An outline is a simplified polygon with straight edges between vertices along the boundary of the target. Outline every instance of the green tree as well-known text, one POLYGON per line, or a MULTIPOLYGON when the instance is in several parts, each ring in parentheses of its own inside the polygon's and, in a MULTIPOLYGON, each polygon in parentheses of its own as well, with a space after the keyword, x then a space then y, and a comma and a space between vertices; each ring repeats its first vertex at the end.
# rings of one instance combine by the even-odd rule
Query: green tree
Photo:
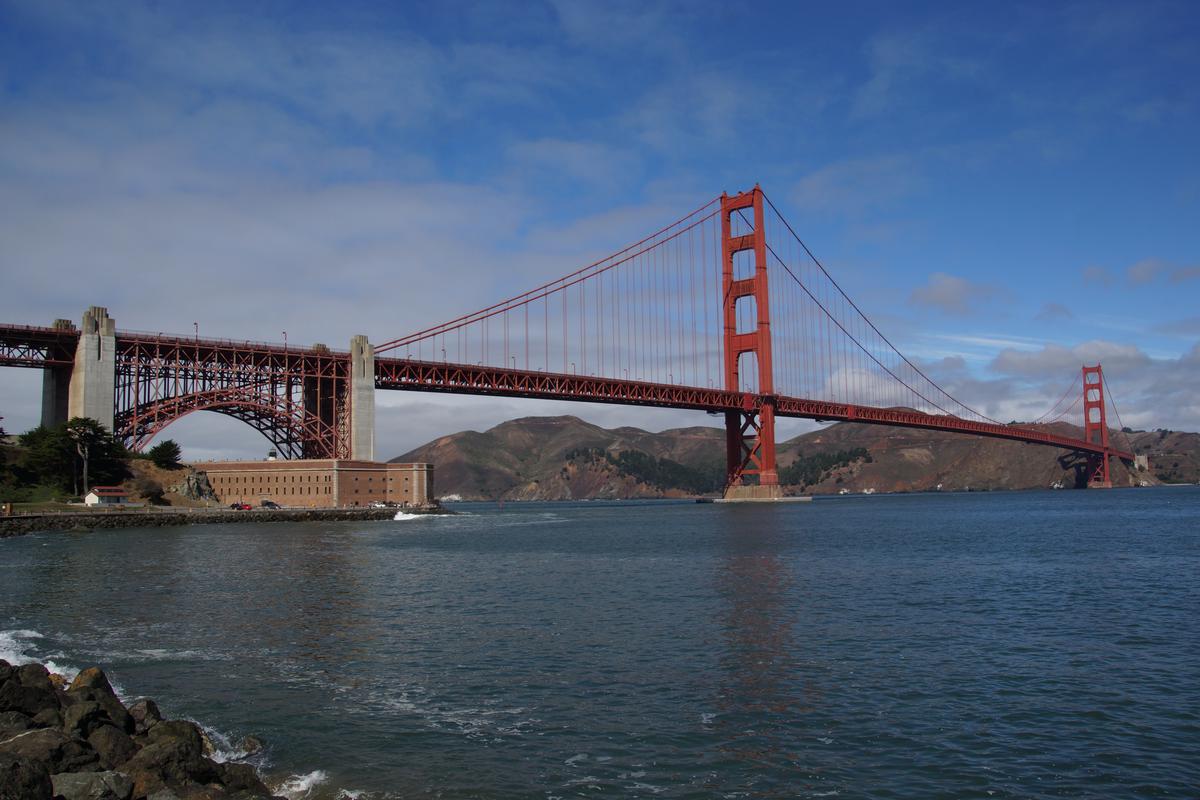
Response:
POLYGON ((25 451, 24 463, 17 476, 22 484, 39 484, 59 489, 70 489, 74 478, 73 444, 66 436, 64 424, 50 428, 39 426, 21 435, 19 441, 21 446, 25 451))
POLYGON ((75 494, 86 493, 91 485, 102 483, 120 483, 127 475, 124 448, 98 421, 86 418, 73 418, 67 422, 48 428, 40 426, 22 435, 20 441, 26 451, 24 473, 27 481, 64 490, 69 489, 75 494))
POLYGON ((182 455, 181 447, 173 440, 167 439, 157 444, 146 453, 149 458, 157 467, 164 469, 175 469, 181 466, 180 460, 182 455))

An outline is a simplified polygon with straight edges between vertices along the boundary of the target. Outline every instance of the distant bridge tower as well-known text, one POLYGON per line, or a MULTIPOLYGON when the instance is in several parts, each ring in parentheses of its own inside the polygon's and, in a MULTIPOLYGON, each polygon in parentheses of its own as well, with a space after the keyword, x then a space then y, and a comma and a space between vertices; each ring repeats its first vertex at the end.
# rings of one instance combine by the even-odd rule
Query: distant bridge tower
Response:
POLYGON ((731 499, 774 499, 781 496, 776 465, 774 422, 775 417, 767 262, 762 190, 756 185, 752 191, 721 196, 724 359, 726 391, 739 392, 743 357, 753 357, 758 381, 757 397, 748 392, 746 405, 740 410, 725 412, 727 459, 726 498, 731 499), (737 329, 739 301, 753 303, 755 311, 753 327, 745 332, 737 329), (747 476, 757 476, 757 487, 744 483, 747 476), (750 275, 738 277, 748 271, 750 275))
POLYGON ((1101 445, 1106 451, 1102 454, 1089 454, 1088 459, 1088 486, 1096 488, 1111 488, 1108 451, 1109 445, 1109 430, 1107 424, 1105 402, 1105 390, 1101 365, 1082 366, 1084 425, 1084 438, 1087 442, 1101 445))

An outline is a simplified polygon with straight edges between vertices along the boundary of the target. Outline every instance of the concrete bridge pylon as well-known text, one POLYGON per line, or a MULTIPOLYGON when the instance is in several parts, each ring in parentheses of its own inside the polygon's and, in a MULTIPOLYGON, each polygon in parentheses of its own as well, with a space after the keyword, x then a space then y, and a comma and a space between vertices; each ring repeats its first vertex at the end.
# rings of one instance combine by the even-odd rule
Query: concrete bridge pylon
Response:
MULTIPOLYGON (((92 306, 84 314, 68 391, 67 418, 82 417, 94 419, 110 431, 114 431, 116 362, 116 329, 115 322, 104 307, 92 306)), ((44 383, 44 407, 46 401, 44 383)))
POLYGON ((375 390, 376 384, 374 348, 363 334, 351 338, 350 353, 351 362, 350 379, 350 458, 357 460, 373 461, 375 452, 375 390))

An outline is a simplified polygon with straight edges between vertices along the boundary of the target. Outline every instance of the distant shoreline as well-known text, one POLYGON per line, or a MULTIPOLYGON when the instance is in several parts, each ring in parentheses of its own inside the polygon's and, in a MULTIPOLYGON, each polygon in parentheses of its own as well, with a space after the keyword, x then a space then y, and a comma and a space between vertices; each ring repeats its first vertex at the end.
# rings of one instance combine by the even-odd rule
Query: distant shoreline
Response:
POLYGON ((225 509, 160 510, 52 513, 30 514, 0 518, 0 539, 38 532, 67 531, 84 532, 97 529, 173 526, 199 524, 213 524, 322 521, 374 521, 391 520, 398 510, 416 514, 440 514, 451 513, 439 506, 419 508, 259 509, 245 511, 225 509))

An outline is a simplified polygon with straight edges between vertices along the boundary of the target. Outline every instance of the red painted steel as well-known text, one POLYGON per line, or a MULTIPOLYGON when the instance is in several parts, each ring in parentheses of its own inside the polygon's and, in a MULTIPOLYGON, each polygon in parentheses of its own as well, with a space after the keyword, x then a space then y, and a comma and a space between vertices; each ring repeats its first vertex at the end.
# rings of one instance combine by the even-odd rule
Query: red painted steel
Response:
POLYGON ((120 332, 116 336, 116 410, 114 431, 132 450, 139 451, 170 423, 195 411, 210 410, 246 421, 266 436, 284 457, 328 458, 348 456, 348 398, 349 356, 323 347, 296 348, 252 342, 236 343, 230 341, 120 332))
POLYGON ((750 355, 755 359, 759 395, 766 399, 752 408, 725 411, 727 473, 726 486, 742 486, 747 476, 756 476, 760 485, 778 485, 775 452, 774 418, 775 414, 767 264, 762 191, 756 184, 753 190, 733 196, 723 194, 721 199, 722 252, 722 301, 725 384, 727 391, 739 392, 741 388, 740 364, 743 356, 750 355), (753 298, 756 310, 755 326, 752 331, 738 332, 737 305, 741 298, 753 298), (739 279, 735 277, 735 260, 738 253, 753 253, 753 276, 739 279), (748 233, 733 234, 735 215, 740 223, 739 230, 752 226, 748 233), (748 210, 753 215, 752 223, 745 215, 748 210))
POLYGON ((43 368, 48 367, 71 367, 74 363, 74 353, 79 337, 79 330, 57 328, 15 325, 0 325, 0 366, 43 368))
POLYGON ((1087 442, 1100 444, 1105 452, 1090 454, 1088 460, 1089 484, 1098 487, 1111 487, 1108 452, 1109 441, 1104 394, 1103 373, 1101 365, 1082 366, 1084 429, 1084 438, 1087 442))
MULTIPOLYGON (((136 450, 175 419, 197 410, 214 410, 247 421, 276 443, 284 456, 341 452, 341 426, 316 411, 303 412, 304 402, 342 408, 349 371, 348 354, 323 348, 288 348, 278 345, 118 331, 117 434, 136 450), (310 389, 307 399, 299 395, 305 383, 310 389)), ((1134 454, 1109 447, 1106 443, 1071 438, 1028 427, 1002 425, 920 412, 699 387, 408 359, 378 358, 375 363, 377 388, 625 404, 744 414, 772 404, 777 416, 913 427, 1021 441, 1132 461, 1134 454)), ((0 352, 11 351, 32 339, 73 348, 79 333, 0 324, 0 352)), ((24 357, 3 364, 44 367, 74 363, 73 359, 24 357)))
MULTIPOLYGON (((748 192, 722 196, 617 253, 508 300, 376 347, 376 388, 507 396, 694 409, 725 416, 728 483, 776 484, 775 417, 797 417, 922 428, 1001 438, 1069 449, 1088 456, 1092 484, 1108 484, 1108 457, 1133 458, 1108 443, 1100 366, 1084 368, 1085 438, 1062 437, 1036 427, 999 424, 954 398, 894 346, 848 296, 757 185, 748 192), (741 310, 753 301, 753 316, 741 310)), ((132 449, 140 449, 174 420, 200 409, 240 418, 265 434, 285 457, 348 456, 350 359, 345 351, 118 330, 116 337, 115 433, 132 449)), ((67 329, 0 325, 0 365, 70 370, 80 333, 67 329)))
POLYGON ((560 374, 402 359, 376 359, 377 388, 459 393, 693 409, 717 413, 759 410, 768 403, 774 405, 776 416, 854 422, 947 431, 1052 446, 1085 453, 1108 453, 1131 462, 1134 454, 1045 431, 1013 425, 1003 425, 900 409, 888 409, 777 396, 768 398, 752 393, 560 374))

